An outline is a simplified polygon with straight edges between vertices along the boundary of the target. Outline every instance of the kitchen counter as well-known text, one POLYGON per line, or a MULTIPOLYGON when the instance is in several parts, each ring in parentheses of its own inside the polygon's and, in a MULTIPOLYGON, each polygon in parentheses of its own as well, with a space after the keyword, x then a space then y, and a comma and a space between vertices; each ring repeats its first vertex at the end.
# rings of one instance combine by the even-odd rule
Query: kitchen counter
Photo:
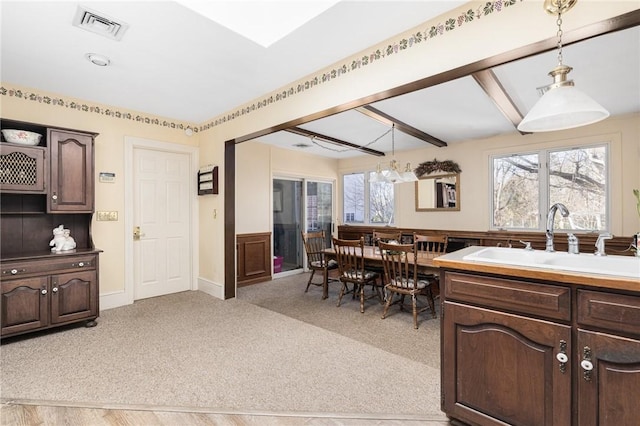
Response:
POLYGON ((435 258, 433 262, 437 266, 444 269, 452 269, 489 274, 503 275, 507 276, 573 284, 589 287, 596 287, 602 289, 612 289, 639 292, 640 288, 640 279, 601 274, 583 273, 533 267, 529 267, 464 260, 465 256, 486 248, 482 246, 472 246, 435 258))

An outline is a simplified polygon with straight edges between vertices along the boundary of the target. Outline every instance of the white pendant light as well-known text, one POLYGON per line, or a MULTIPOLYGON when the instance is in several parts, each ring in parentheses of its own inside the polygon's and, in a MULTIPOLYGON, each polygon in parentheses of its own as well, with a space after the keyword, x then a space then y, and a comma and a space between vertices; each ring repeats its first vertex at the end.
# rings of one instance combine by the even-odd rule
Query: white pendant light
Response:
POLYGON ((378 163, 377 167, 376 172, 371 175, 369 181, 375 183, 381 183, 388 182, 387 178, 386 177, 382 171, 380 163, 378 163))
POLYGON ((388 181, 394 183, 399 183, 403 182, 403 180, 399 172, 398 173, 398 168, 396 160, 392 160, 390 164, 390 169, 387 173, 387 177, 386 175, 388 181))
POLYGON ((573 7, 578 0, 545 0, 544 8, 548 13, 558 15, 557 23, 558 27, 558 66, 548 73, 555 80, 552 84, 544 88, 546 91, 542 97, 529 112, 517 127, 521 132, 540 132, 561 130, 573 128, 590 124, 603 120, 609 116, 609 112, 588 96, 574 87, 573 81, 567 79, 567 75, 573 68, 562 64, 562 31, 561 26, 562 22, 561 15, 573 7))
POLYGON ((405 170, 402 174, 402 178, 403 182, 412 182, 419 181, 417 177, 411 168, 411 167, 410 163, 407 163, 405 170))

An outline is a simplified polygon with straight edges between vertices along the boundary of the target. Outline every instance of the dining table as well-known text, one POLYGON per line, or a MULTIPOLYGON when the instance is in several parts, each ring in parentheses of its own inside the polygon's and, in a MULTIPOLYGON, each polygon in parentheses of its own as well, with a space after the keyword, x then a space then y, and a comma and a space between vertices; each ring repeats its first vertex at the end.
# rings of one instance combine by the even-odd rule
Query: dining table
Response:
MULTIPOLYGON (((432 261, 437 257, 443 255, 440 253, 433 253, 419 250, 417 253, 416 259, 418 267, 418 272, 421 274, 439 274, 439 267, 432 261)), ((364 246, 362 256, 365 261, 365 268, 368 266, 372 266, 378 268, 382 268, 382 260, 378 246, 364 246)), ((335 248, 328 248, 324 250, 325 255, 330 259, 336 259, 335 248)), ((328 281, 325 281, 323 288, 323 297, 328 297, 328 281)), ((435 293, 439 293, 439 289, 435 289, 435 293)), ((409 262, 413 263, 412 258, 409 262)))

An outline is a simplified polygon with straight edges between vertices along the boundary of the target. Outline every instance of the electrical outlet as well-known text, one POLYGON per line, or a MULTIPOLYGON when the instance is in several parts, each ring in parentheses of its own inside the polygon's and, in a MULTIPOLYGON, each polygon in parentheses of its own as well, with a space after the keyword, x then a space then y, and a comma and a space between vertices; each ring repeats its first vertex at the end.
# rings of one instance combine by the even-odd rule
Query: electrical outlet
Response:
POLYGON ((116 211, 98 211, 97 214, 97 220, 100 221, 117 221, 118 219, 118 212, 116 211))

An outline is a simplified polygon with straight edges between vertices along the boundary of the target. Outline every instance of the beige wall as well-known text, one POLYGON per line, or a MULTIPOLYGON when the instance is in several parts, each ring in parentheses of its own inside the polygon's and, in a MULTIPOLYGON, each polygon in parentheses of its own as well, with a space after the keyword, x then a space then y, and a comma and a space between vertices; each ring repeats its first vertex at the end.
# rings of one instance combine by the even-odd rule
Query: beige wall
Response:
POLYGON ((267 232, 272 230, 272 181, 273 177, 298 178, 304 178, 336 182, 338 160, 323 158, 296 151, 282 149, 252 141, 237 145, 236 155, 236 234, 259 232, 267 232), (267 206, 268 212, 264 214, 255 214, 258 205, 261 209, 267 206))

